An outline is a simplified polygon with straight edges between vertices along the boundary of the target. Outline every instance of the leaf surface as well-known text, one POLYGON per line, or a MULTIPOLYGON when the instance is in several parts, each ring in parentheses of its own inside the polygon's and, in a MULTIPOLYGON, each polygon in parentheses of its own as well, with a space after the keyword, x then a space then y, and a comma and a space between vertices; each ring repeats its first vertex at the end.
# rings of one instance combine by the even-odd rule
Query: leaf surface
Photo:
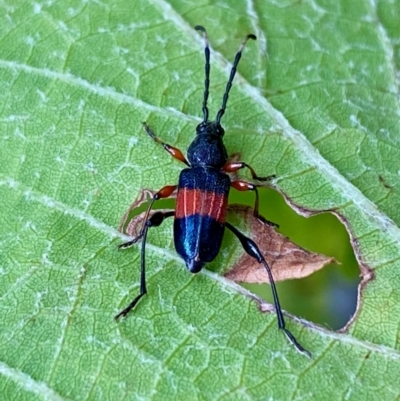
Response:
MULTIPOLYGON (((34 2, 5 0, 0 3, 0 200, 0 310, 0 378, 2 398, 23 400, 236 399, 329 399, 392 400, 399 397, 400 245, 400 158, 399 85, 400 1, 313 2, 271 1, 240 2, 148 1, 74 1, 34 2), (363 276, 359 306, 353 322, 344 333, 335 333, 303 321, 287 318, 287 325, 314 357, 310 360, 295 352, 277 328, 274 313, 262 313, 237 285, 208 270, 197 276, 190 275, 173 249, 170 221, 150 233, 147 254, 149 292, 131 316, 118 324, 112 319, 138 292, 140 247, 118 253, 115 246, 125 239, 116 229, 125 211, 143 188, 155 190, 176 182, 181 166, 145 135, 140 122, 147 121, 162 140, 186 150, 201 116, 204 75, 203 40, 192 28, 199 23, 207 27, 212 49, 211 117, 218 110, 235 50, 246 33, 254 32, 259 40, 246 46, 223 121, 229 153, 238 152, 261 175, 276 174, 276 185, 299 212, 334 210, 348 227, 363 276)), ((231 242, 209 268, 229 262, 231 242)))

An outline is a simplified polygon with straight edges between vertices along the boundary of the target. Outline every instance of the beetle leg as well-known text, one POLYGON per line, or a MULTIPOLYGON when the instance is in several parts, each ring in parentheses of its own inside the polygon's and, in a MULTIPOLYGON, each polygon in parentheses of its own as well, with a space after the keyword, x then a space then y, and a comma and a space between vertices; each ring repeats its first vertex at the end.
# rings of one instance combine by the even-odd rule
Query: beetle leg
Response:
POLYGON ((138 236, 132 240, 119 245, 119 248, 126 248, 132 245, 138 241, 139 239, 143 237, 145 228, 147 223, 149 219, 149 214, 152 208, 155 201, 160 199, 167 198, 172 195, 172 193, 176 190, 177 186, 178 185, 172 185, 170 186, 166 186, 162 188, 156 193, 154 194, 146 211, 144 218, 144 222, 141 230, 138 236))
POLYGON ((153 227, 159 227, 165 218, 173 216, 175 212, 173 211, 169 211, 167 212, 156 212, 149 218, 145 221, 144 226, 136 237, 129 241, 123 243, 119 245, 118 246, 119 249, 125 249, 133 245, 141 239, 144 235, 144 231, 146 228, 146 226, 153 227))
POLYGON ((190 167, 190 165, 183 154, 180 150, 164 142, 158 137, 155 134, 150 128, 145 121, 144 123, 143 121, 143 126, 147 134, 156 142, 162 144, 163 148, 173 157, 178 160, 184 163, 189 167, 190 167))
POLYGON ((249 165, 247 163, 241 162, 228 162, 223 166, 222 170, 226 172, 227 173, 232 173, 236 172, 240 169, 244 168, 248 168, 250 171, 252 178, 259 181, 270 181, 276 177, 275 175, 272 175, 264 177, 260 177, 256 174, 254 169, 249 165))
POLYGON ((255 193, 254 215, 257 219, 259 216, 259 211, 258 213, 259 203, 259 196, 257 188, 257 185, 245 181, 237 180, 231 182, 231 186, 237 190, 240 191, 254 191, 255 193))
POLYGON ((226 227, 234 233, 241 243, 244 249, 250 256, 254 258, 265 267, 268 275, 273 296, 275 309, 277 314, 278 326, 279 329, 283 330, 290 342, 301 352, 305 354, 309 357, 311 357, 311 353, 301 346, 292 333, 286 328, 283 313, 280 304, 275 284, 270 267, 269 266, 260 251, 256 243, 251 239, 243 234, 233 226, 230 223, 226 222, 226 227))
POLYGON ((260 215, 258 211, 259 205, 259 196, 257 188, 257 185, 244 181, 238 180, 236 181, 232 181, 231 184, 232 187, 239 191, 246 191, 251 190, 255 192, 255 204, 253 210, 253 215, 264 223, 274 227, 279 227, 279 225, 273 222, 266 219, 262 216, 260 215))
POLYGON ((151 227, 157 227, 161 225, 165 218, 174 216, 175 211, 169 211, 167 212, 157 212, 147 219, 145 223, 144 228, 135 239, 126 243, 120 245, 119 248, 125 248, 127 244, 131 245, 136 242, 141 238, 143 238, 141 252, 141 264, 140 287, 140 291, 139 295, 135 297, 131 303, 124 309, 115 316, 115 320, 118 320, 121 316, 124 317, 134 308, 143 295, 147 293, 146 283, 145 276, 145 248, 148 229, 151 227))

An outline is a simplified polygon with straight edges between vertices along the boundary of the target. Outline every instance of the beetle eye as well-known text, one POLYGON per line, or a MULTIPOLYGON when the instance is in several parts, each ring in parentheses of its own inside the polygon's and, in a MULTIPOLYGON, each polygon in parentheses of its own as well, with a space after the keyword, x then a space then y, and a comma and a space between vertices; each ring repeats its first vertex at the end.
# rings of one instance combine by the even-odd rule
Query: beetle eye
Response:
POLYGON ((225 132, 221 125, 218 125, 216 130, 218 135, 221 136, 223 136, 225 132))

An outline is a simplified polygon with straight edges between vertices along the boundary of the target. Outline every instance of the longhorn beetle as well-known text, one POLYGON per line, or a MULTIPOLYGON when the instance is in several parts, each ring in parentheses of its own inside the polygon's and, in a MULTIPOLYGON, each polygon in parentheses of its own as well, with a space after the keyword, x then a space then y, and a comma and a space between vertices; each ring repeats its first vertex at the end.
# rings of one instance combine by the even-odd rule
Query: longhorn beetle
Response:
POLYGON ((233 162, 228 160, 227 152, 222 139, 225 131, 221 125, 221 119, 225 112, 231 87, 244 46, 249 39, 256 40, 256 35, 248 34, 241 44, 235 57, 224 95, 221 108, 218 112, 215 121, 208 121, 209 113, 207 105, 210 80, 210 52, 207 34, 204 27, 196 25, 195 29, 203 33, 205 44, 205 87, 202 106, 203 120, 196 128, 196 135, 187 152, 187 160, 180 150, 164 142, 156 136, 147 124, 143 123, 144 130, 156 142, 160 143, 171 156, 187 165, 185 169, 181 171, 178 184, 166 186, 154 194, 146 211, 143 225, 137 237, 120 245, 119 248, 127 248, 142 238, 141 259, 140 293, 127 307, 115 316, 116 320, 127 315, 147 292, 145 274, 145 245, 149 227, 159 227, 165 218, 174 217, 174 240, 176 251, 185 261, 187 269, 192 273, 198 273, 205 264, 214 260, 220 250, 225 226, 239 239, 245 251, 265 267, 268 275, 272 291, 279 329, 283 330, 291 343, 301 352, 309 356, 309 352, 300 345, 294 336, 285 326, 285 322, 271 270, 255 242, 226 221, 227 203, 230 186, 240 191, 253 191, 255 195, 254 216, 258 217, 259 196, 256 184, 241 180, 232 180, 228 174, 246 168, 250 171, 252 178, 259 181, 268 181, 275 176, 259 177, 253 168, 244 162, 233 162), (156 200, 169 197, 177 189, 177 194, 175 210, 164 212, 159 211, 150 216, 150 212, 156 200))

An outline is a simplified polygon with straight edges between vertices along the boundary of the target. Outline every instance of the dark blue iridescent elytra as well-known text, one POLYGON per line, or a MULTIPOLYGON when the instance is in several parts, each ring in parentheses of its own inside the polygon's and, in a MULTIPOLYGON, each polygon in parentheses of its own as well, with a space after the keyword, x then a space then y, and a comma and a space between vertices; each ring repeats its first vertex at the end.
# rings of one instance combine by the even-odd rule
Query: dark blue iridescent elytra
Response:
POLYGON ((175 247, 178 254, 185 260, 188 270, 193 273, 198 273, 205 264, 212 261, 217 255, 221 246, 225 225, 216 221, 216 220, 207 216, 203 216, 196 214, 183 218, 176 218, 174 221, 174 231, 175 247))

